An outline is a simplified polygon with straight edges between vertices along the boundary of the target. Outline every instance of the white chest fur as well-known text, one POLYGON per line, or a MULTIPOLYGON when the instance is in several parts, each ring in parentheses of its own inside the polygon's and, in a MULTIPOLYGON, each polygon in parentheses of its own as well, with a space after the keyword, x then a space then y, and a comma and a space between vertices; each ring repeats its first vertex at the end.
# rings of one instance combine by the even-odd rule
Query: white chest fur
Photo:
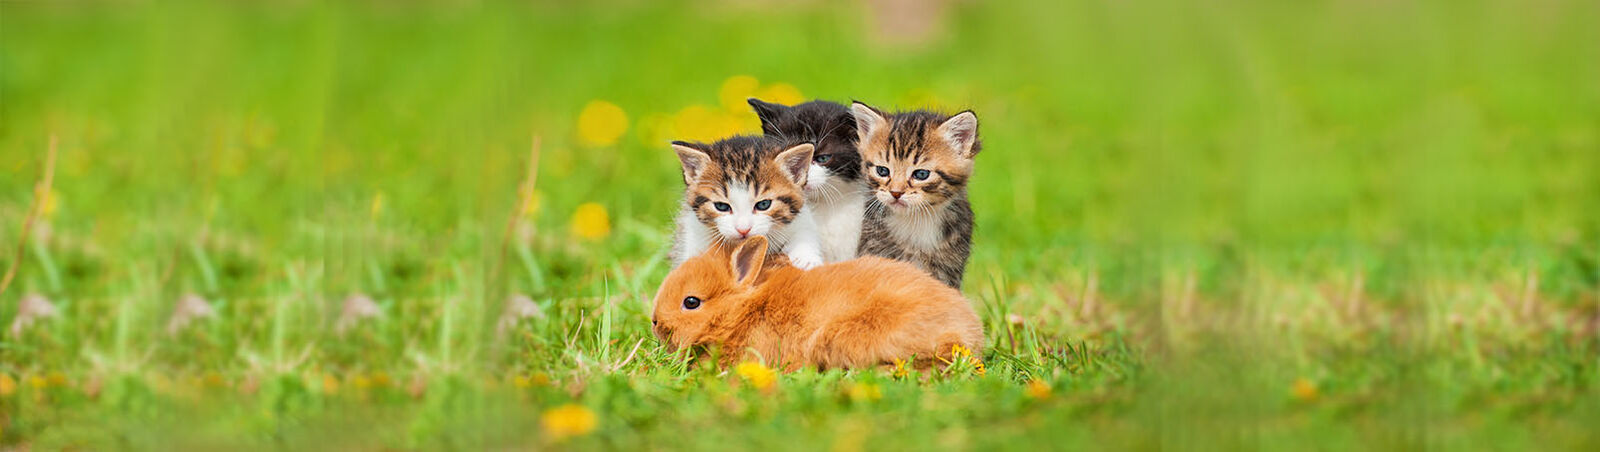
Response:
POLYGON ((864 192, 857 190, 852 190, 831 195, 812 204, 821 242, 824 261, 828 263, 839 262, 855 258, 860 239, 866 196, 864 192))
POLYGON ((936 212, 889 212, 884 221, 892 237, 898 242, 909 248, 922 252, 930 252, 943 246, 943 218, 936 212))

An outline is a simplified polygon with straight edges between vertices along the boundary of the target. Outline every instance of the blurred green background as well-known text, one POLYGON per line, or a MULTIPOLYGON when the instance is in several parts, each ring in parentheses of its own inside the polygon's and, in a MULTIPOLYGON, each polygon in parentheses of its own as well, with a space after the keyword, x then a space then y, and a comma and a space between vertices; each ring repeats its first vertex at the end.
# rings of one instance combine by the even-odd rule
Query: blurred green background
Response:
POLYGON ((617 0, 593 2, 0 2, 0 267, 21 266, 0 302, 0 447, 470 448, 518 445, 590 448, 798 447, 803 444, 879 449, 1076 446, 1132 448, 1595 447, 1600 396, 1600 3, 1575 0, 1499 1, 764 1, 651 2, 617 0), (811 98, 978 112, 985 146, 970 190, 979 221, 965 291, 983 315, 990 338, 986 369, 909 378, 881 372, 800 372, 764 390, 749 374, 683 366, 649 340, 645 305, 666 270, 663 257, 681 184, 666 141, 759 132, 746 96, 791 102, 811 98), (31 208, 51 136, 59 140, 53 187, 31 208), (31 209, 38 220, 21 252, 15 246, 31 209))

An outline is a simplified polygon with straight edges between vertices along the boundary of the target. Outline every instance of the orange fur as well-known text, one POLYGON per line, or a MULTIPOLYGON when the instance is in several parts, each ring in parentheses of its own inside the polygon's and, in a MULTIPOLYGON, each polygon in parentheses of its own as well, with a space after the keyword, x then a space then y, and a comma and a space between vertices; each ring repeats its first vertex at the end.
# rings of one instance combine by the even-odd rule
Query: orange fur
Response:
POLYGON ((921 367, 950 356, 952 345, 961 345, 979 353, 984 342, 981 322, 968 301, 958 292, 910 264, 876 257, 865 257, 802 271, 779 259, 767 258, 765 237, 751 237, 732 250, 718 246, 684 263, 667 276, 656 296, 652 324, 657 337, 673 348, 718 345, 724 349, 723 365, 758 357, 792 371, 808 365, 820 368, 863 368, 915 357, 921 367), (685 309, 685 299, 692 296, 701 301, 697 309, 685 309))

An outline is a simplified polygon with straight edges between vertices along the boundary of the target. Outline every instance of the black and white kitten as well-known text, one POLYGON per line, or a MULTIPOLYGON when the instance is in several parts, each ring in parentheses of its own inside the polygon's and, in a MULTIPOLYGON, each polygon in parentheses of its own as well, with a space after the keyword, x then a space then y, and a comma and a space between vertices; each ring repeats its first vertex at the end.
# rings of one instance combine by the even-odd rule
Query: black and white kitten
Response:
POLYGON ((857 256, 868 189, 862 181, 861 158, 856 145, 857 140, 856 121, 849 108, 840 104, 819 100, 788 106, 749 98, 749 102, 761 121, 764 134, 793 143, 808 142, 816 144, 805 187, 806 205, 813 213, 822 243, 823 259, 829 263, 852 259, 857 256))

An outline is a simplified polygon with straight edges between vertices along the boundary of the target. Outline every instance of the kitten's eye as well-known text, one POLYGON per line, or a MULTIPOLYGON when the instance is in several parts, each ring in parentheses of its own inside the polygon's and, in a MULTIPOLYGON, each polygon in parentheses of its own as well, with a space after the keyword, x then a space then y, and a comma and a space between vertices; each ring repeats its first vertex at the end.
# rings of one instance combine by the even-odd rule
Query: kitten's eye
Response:
POLYGON ((688 296, 683 301, 683 305, 684 309, 689 310, 693 310, 697 309, 701 306, 702 302, 699 298, 692 296, 688 296))
POLYGON ((930 172, 925 169, 919 169, 912 172, 912 177, 917 180, 927 180, 930 176, 930 172))
POLYGON ((764 211, 771 207, 771 200, 763 200, 755 204, 755 208, 759 211, 764 211))
POLYGON ((824 164, 828 163, 831 159, 831 155, 818 155, 814 157, 814 162, 818 164, 824 164))
POLYGON ((714 208, 718 211, 727 212, 731 211, 731 207, 729 204, 722 202, 718 202, 714 204, 714 208))
POLYGON ((890 173, 889 167, 881 166, 876 166, 875 170, 879 177, 889 177, 890 173))

